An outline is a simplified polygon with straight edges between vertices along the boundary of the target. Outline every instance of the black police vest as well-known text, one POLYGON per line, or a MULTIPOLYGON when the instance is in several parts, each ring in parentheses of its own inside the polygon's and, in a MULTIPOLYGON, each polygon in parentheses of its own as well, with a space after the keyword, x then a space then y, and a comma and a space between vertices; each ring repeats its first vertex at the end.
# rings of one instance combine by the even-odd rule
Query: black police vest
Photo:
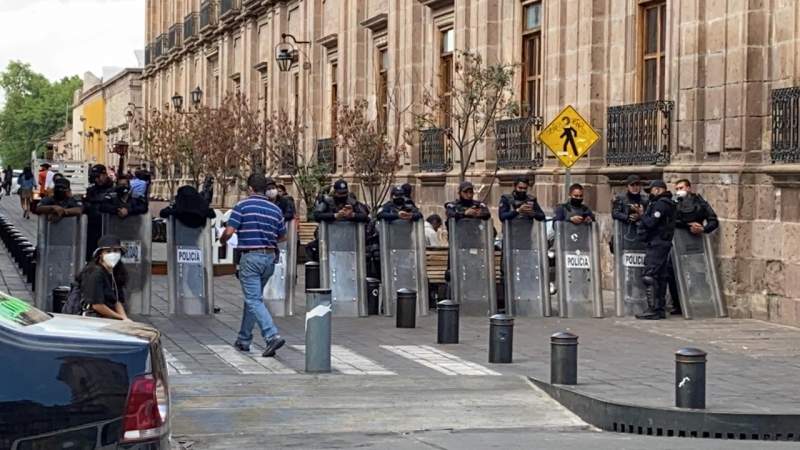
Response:
POLYGON ((690 194, 685 197, 678 200, 676 205, 677 215, 684 223, 696 222, 701 224, 708 218, 703 204, 703 200, 694 194, 690 194))

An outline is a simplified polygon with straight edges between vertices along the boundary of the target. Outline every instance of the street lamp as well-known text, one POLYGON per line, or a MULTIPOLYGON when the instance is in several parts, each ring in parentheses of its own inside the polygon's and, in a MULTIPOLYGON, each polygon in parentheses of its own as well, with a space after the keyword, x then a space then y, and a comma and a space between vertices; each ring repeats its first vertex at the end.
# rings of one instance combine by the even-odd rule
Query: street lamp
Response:
POLYGON ((176 111, 180 112, 182 108, 183 104, 183 97, 177 93, 175 93, 171 98, 173 106, 174 107, 176 111))
POLYGON ((283 33, 281 36, 281 42, 276 47, 276 62, 280 72, 288 72, 294 63, 298 62, 299 56, 299 51, 295 44, 304 44, 309 45, 312 43, 308 41, 298 41, 292 34, 283 33), (294 44, 288 42, 286 38, 291 38, 294 44))
POLYGON ((201 101, 203 92, 199 86, 198 86, 193 90, 191 92, 191 97, 192 105, 196 108, 198 107, 201 101))

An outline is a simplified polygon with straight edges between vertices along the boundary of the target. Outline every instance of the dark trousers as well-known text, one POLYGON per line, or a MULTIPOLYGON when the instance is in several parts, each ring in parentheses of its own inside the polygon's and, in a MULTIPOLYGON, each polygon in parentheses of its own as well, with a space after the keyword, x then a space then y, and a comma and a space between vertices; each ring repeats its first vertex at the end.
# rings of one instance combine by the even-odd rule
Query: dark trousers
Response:
POLYGON ((654 312, 662 312, 665 310, 667 285, 668 281, 669 256, 672 245, 672 241, 666 241, 658 239, 648 242, 646 249, 644 275, 653 278, 653 296, 651 308, 654 312))
POLYGON ((668 287, 673 309, 678 312, 682 311, 681 307, 679 291, 676 279, 676 275, 674 271, 673 261, 672 260, 673 256, 671 255, 668 262, 668 287))

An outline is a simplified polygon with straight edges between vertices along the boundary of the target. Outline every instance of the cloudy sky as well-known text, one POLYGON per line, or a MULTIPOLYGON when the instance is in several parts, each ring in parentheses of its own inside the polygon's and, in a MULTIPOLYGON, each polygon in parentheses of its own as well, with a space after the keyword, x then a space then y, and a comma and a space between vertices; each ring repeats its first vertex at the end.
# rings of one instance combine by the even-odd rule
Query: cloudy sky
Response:
POLYGON ((138 65, 134 51, 144 49, 144 14, 145 0, 0 0, 0 67, 5 68, 10 60, 19 60, 30 63, 35 70, 52 79, 75 74, 82 76, 84 72, 90 71, 102 77, 103 67, 134 67, 138 65))

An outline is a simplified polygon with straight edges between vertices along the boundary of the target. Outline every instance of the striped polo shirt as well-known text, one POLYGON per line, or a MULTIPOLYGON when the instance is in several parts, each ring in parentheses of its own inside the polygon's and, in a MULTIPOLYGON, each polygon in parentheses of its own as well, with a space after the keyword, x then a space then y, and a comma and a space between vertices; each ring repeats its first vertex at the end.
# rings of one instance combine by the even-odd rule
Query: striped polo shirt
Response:
POLYGON ((235 205, 227 224, 237 230, 238 243, 237 248, 242 249, 271 248, 277 248, 277 240, 286 233, 283 215, 280 209, 263 195, 253 194, 235 205))

